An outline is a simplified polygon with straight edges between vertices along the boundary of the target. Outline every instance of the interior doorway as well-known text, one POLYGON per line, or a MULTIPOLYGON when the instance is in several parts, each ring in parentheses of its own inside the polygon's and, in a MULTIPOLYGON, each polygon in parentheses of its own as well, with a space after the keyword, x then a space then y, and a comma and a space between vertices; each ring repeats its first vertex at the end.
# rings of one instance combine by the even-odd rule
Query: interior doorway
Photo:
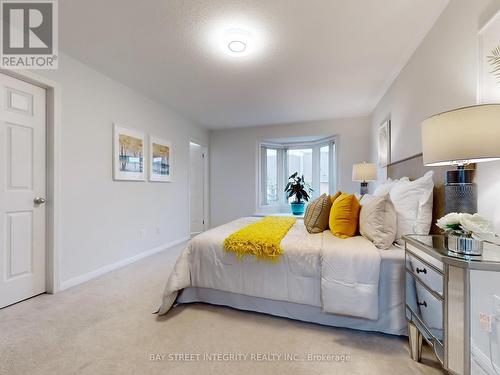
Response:
POLYGON ((201 144, 194 142, 190 142, 189 147, 190 153, 189 174, 189 178, 190 232, 191 237, 204 231, 208 228, 208 162, 207 147, 201 144))
POLYGON ((42 88, 7 75, 0 73, 0 97, 2 98, 0 106, 0 144, 7 147, 0 147, 0 236, 2 240, 0 244, 0 308, 46 292, 47 261, 47 224, 46 215, 47 179, 46 156, 47 152, 46 141, 47 128, 46 113, 46 90, 42 88))

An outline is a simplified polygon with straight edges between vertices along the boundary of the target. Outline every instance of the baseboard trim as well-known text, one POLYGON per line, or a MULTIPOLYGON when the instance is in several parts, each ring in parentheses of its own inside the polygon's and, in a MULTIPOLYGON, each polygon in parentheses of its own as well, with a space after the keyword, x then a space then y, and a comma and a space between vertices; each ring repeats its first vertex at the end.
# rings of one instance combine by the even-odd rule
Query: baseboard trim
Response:
POLYGON ((135 262, 147 257, 163 251, 167 249, 180 244, 189 240, 191 238, 187 236, 148 250, 128 258, 119 261, 82 275, 61 282, 59 291, 62 291, 72 287, 94 279, 112 271, 118 269, 135 262))

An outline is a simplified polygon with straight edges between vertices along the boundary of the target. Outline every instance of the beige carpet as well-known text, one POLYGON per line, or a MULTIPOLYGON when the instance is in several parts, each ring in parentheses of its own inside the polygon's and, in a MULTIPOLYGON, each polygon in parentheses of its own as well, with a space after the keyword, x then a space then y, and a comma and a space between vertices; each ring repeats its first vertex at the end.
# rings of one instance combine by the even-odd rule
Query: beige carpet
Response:
POLYGON ((63 374, 121 374, 345 374, 438 374, 442 373, 428 348, 422 364, 410 361, 406 338, 327 327, 225 308, 199 304, 179 307, 162 319, 151 313, 157 305, 166 279, 182 247, 178 246, 106 275, 100 278, 55 295, 42 295, 4 309, 0 310, 0 374, 63 374), (203 354, 210 353, 221 354, 237 353, 248 354, 247 360, 226 361, 224 356, 217 361, 200 360, 189 362, 172 358, 179 353, 203 354), (308 353, 322 355, 346 354, 350 361, 338 362, 333 358, 324 357, 325 361, 297 361, 306 358, 308 353), (273 358, 271 354, 290 354, 288 360, 273 358), (151 355, 156 355, 157 361, 151 361, 151 355))

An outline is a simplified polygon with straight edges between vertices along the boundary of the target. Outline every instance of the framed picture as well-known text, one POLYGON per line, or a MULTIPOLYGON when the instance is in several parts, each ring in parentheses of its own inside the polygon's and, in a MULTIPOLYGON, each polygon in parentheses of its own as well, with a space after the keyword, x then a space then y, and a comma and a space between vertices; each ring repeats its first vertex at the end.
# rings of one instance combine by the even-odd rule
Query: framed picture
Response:
POLYGON ((390 147, 391 143, 390 134, 390 120, 386 120, 379 128, 378 135, 378 163, 380 167, 384 168, 390 163, 391 153, 390 147))
POLYGON ((478 81, 477 100, 479 104, 492 103, 500 102, 500 10, 489 20, 479 32, 479 44, 478 81))
POLYGON ((165 182, 172 182, 172 147, 171 142, 154 136, 149 136, 149 177, 150 181, 165 182))
POLYGON ((114 125, 113 146, 113 178, 116 180, 129 180, 140 181, 145 179, 144 167, 144 150, 145 142, 144 134, 138 131, 132 130, 115 123, 114 125))

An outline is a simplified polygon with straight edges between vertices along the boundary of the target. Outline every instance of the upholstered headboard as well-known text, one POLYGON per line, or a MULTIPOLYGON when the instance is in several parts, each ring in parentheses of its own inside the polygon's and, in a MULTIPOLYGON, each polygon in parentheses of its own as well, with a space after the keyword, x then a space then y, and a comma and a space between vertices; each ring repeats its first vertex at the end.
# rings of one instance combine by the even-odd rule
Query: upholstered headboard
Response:
MULTIPOLYGON (((433 178, 435 187, 434 186, 433 207, 433 224, 431 228, 431 233, 436 234, 440 232, 435 224, 436 220, 444 215, 445 209, 444 184, 445 184, 445 172, 451 168, 447 166, 443 167, 424 167, 422 154, 418 154, 411 157, 392 163, 387 166, 387 176, 393 179, 398 179, 402 177, 409 177, 411 181, 424 175, 428 171, 433 170, 434 172, 433 178)), ((475 165, 471 165, 467 168, 475 169, 475 165)))

